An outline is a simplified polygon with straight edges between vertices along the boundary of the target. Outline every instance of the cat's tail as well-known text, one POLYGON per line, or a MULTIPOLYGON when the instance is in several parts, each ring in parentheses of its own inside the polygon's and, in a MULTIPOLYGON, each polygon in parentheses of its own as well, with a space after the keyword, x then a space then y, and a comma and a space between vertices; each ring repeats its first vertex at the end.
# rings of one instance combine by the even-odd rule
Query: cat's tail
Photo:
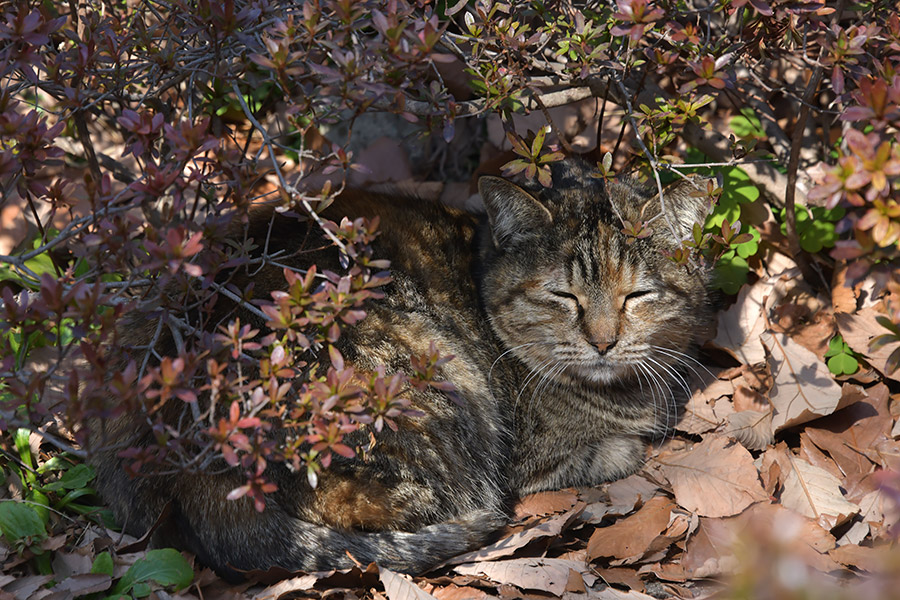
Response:
POLYGON ((413 532, 391 530, 372 532, 338 529, 308 522, 289 516, 275 507, 269 507, 251 518, 255 523, 242 523, 230 528, 197 526, 182 515, 175 514, 170 524, 175 530, 170 529, 162 543, 172 542, 194 553, 199 560, 227 579, 241 579, 247 571, 266 571, 272 567, 307 572, 349 568, 357 564, 365 566, 372 562, 395 571, 411 574, 422 573, 457 555, 482 546, 488 538, 505 525, 506 519, 500 511, 477 510, 455 519, 423 527, 413 532), (173 532, 179 539, 170 539, 173 532))

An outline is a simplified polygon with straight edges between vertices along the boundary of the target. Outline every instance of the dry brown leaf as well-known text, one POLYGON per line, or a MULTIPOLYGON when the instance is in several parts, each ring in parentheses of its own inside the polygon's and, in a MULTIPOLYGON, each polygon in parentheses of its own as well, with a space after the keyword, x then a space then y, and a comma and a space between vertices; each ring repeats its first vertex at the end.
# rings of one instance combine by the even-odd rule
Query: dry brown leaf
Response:
POLYGON ((841 406, 842 392, 841 388, 833 379, 826 365, 811 352, 793 341, 784 334, 765 332, 760 339, 769 351, 769 365, 775 381, 768 397, 774 408, 773 427, 776 433, 782 430, 832 413, 841 406))
POLYGON ((586 585, 592 586, 597 577, 589 573, 585 564, 575 561, 556 559, 524 558, 492 562, 471 563, 455 566, 454 571, 463 574, 481 576, 485 577, 496 583, 514 585, 518 588, 545 591, 560 597, 565 591, 570 569, 581 573, 586 585))
POLYGON ((759 481, 758 472, 748 451, 740 445, 729 442, 728 438, 718 437, 705 440, 690 450, 670 454, 656 459, 674 490, 676 501, 683 507, 702 516, 719 517, 734 515, 742 511, 751 504, 768 498, 759 481))
POLYGON ((92 593, 104 591, 110 588, 112 584, 112 579, 109 575, 99 574, 81 574, 65 578, 50 590, 55 594, 60 594, 60 597, 65 597, 72 598, 86 595, 92 593))
POLYGON ((740 515, 720 519, 702 518, 697 533, 688 540, 686 550, 681 562, 686 574, 692 578, 715 576, 739 571, 746 572, 751 565, 762 560, 777 560, 777 556, 791 556, 808 565, 823 571, 829 571, 836 566, 825 553, 835 547, 835 540, 830 534, 817 524, 779 505, 760 503, 754 505, 740 515))
POLYGON ((708 400, 701 393, 695 393, 693 398, 688 402, 683 411, 681 418, 675 428, 677 430, 696 435, 708 432, 717 428, 720 423, 708 400))
POLYGON ((871 530, 870 526, 865 522, 860 520, 853 523, 849 529, 847 529, 841 537, 837 539, 837 546, 852 545, 859 545, 869 534, 871 530))
POLYGON ((815 444, 809 440, 808 429, 800 433, 800 448, 799 457, 828 472, 836 478, 841 479, 843 474, 835 462, 823 453, 815 444))
POLYGON ((889 551, 886 547, 879 548, 859 546, 851 544, 848 544, 834 549, 828 553, 833 559, 842 564, 855 567, 868 572, 873 573, 883 572, 886 566, 886 556, 889 551))
POLYGON ((852 313, 857 310, 858 289, 847 284, 846 277, 848 267, 847 263, 839 263, 835 268, 833 273, 831 290, 833 311, 837 312, 852 313))
POLYGON ((660 493, 659 486, 638 473, 621 480, 613 482, 608 485, 607 490, 613 508, 623 510, 620 514, 626 514, 636 507, 640 503, 644 503, 660 493))
POLYGON ((584 593, 587 591, 583 577, 580 573, 570 568, 568 578, 565 589, 565 592, 572 593, 584 593))
POLYGON ((885 469, 900 472, 900 442, 885 437, 881 439, 868 451, 867 455, 874 460, 877 458, 881 467, 885 469))
POLYGON ((599 557, 611 557, 621 559, 629 559, 643 556, 648 550, 653 542, 669 525, 671 512, 676 506, 671 500, 662 496, 657 496, 647 501, 641 509, 629 517, 622 519, 607 527, 596 528, 588 543, 588 555, 592 561, 599 557))
POLYGON ((681 562, 686 574, 695 578, 715 576, 734 572, 741 565, 736 556, 736 547, 739 541, 739 522, 733 519, 706 518, 702 517, 697 532, 688 542, 686 551, 681 562))
POLYGON ((435 600, 435 597, 421 588, 405 575, 399 574, 382 567, 379 567, 379 577, 385 588, 386 597, 390 600, 435 600))
POLYGON ((266 588, 253 596, 254 600, 277 600, 282 596, 289 593, 310 590, 317 582, 320 579, 314 575, 303 575, 301 576, 283 580, 266 588))
POLYGON ((719 314, 717 336, 710 344, 730 353, 744 364, 751 365, 765 361, 766 356, 765 351, 759 341, 759 337, 766 329, 766 322, 763 316, 785 296, 798 280, 799 270, 794 267, 772 277, 761 279, 751 286, 745 286, 739 293, 736 303, 727 310, 719 314))
POLYGON ((541 516, 568 511, 575 505, 578 500, 578 496, 573 489, 543 492, 529 495, 518 502, 515 507, 515 517, 520 520, 532 516, 541 516))
POLYGON ((601 581, 608 585, 613 584, 623 585, 634 590, 643 591, 644 584, 637 572, 633 568, 617 567, 615 568, 595 569, 595 573, 599 575, 601 581))
POLYGON ((889 332, 874 319, 884 313, 873 307, 868 307, 859 310, 855 314, 841 313, 836 313, 835 318, 844 341, 856 352, 864 356, 869 363, 883 375, 888 378, 900 381, 900 370, 891 373, 887 373, 886 362, 891 353, 898 348, 898 344, 888 344, 875 351, 870 350, 869 343, 874 338, 889 332))
POLYGON ((537 538, 557 536, 574 520, 584 508, 583 503, 580 507, 524 530, 515 533, 481 549, 457 556, 444 563, 444 565, 459 564, 468 562, 487 561, 511 555, 537 538))
POLYGON ((466 586, 458 586, 453 584, 433 590, 433 596, 439 600, 486 600, 492 597, 484 591, 477 588, 466 586))
POLYGON ((868 389, 868 397, 806 428, 805 433, 814 444, 829 454, 841 469, 842 478, 870 472, 882 459, 877 450, 878 442, 883 440, 887 441, 892 419, 887 407, 888 389, 883 383, 868 389))
POLYGON ((653 600, 653 597, 643 593, 632 590, 626 591, 615 589, 617 588, 608 587, 598 592, 592 591, 590 597, 593 600, 653 600))
POLYGON ((831 529, 845 522, 854 515, 860 512, 860 507, 846 500, 841 492, 839 480, 828 472, 788 453, 791 469, 785 478, 781 501, 782 505, 815 520, 826 529, 831 529))
POLYGON ((728 425, 725 433, 732 436, 746 448, 750 450, 763 450, 774 442, 774 431, 772 425, 772 411, 762 412, 750 410, 732 413, 727 420, 728 425))
POLYGON ((3 586, 3 591, 8 593, 18 600, 28 598, 36 591, 41 588, 54 578, 48 575, 32 575, 19 578, 7 585, 3 586))
POLYGON ((774 495, 780 480, 781 472, 781 466, 779 462, 776 449, 768 449, 759 459, 760 466, 759 467, 760 477, 765 491, 770 497, 774 495))

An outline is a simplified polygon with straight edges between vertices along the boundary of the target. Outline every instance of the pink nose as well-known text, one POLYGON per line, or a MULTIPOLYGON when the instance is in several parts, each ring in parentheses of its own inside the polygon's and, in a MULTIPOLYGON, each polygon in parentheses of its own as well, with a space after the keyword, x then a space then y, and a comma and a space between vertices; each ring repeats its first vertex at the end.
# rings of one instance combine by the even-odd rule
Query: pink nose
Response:
POLYGON ((591 344, 602 354, 606 352, 616 344, 616 340, 591 340, 591 344))

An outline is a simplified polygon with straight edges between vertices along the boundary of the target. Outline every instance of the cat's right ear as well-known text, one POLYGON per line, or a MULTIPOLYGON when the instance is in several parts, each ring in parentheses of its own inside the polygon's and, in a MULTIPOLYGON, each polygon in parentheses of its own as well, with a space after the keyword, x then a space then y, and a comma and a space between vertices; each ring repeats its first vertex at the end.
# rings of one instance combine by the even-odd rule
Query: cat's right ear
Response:
POLYGON ((510 241, 528 234, 552 223, 552 216, 548 209, 524 189, 502 178, 493 176, 481 176, 478 181, 478 188, 486 209, 495 246, 499 248, 510 241))

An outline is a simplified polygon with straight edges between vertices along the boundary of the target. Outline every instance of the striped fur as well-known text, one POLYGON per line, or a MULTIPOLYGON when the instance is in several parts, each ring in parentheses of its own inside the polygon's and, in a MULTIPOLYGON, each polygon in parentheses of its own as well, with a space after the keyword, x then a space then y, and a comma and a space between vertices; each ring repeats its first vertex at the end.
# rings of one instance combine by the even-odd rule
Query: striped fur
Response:
MULTIPOLYGON (((269 474, 279 488, 259 514, 248 500, 226 501, 227 492, 242 483, 240 473, 228 470, 214 474, 164 474, 128 479, 112 448, 95 454, 98 488, 128 532, 141 535, 169 505, 172 513, 155 534, 155 543, 183 547, 226 576, 250 569, 321 570, 371 562, 414 574, 482 543, 504 524, 510 502, 525 493, 568 486, 589 485, 630 474, 641 465, 647 441, 674 424, 676 398, 683 397, 683 364, 705 319, 705 273, 676 266, 660 254, 705 214, 705 206, 683 186, 666 194, 669 218, 655 220, 653 236, 629 244, 618 219, 645 220, 659 212, 659 199, 630 185, 612 182, 607 189, 577 161, 566 161, 554 171, 554 188, 525 190, 498 178, 481 178, 480 187, 488 213, 486 219, 413 199, 347 192, 329 210, 329 218, 380 215, 382 224, 374 255, 391 260, 393 280, 382 299, 367 306, 369 316, 343 334, 341 352, 359 370, 407 368, 409 355, 425 353, 431 341, 455 359, 443 367, 442 376, 456 385, 461 405, 436 390, 414 393, 413 403, 425 416, 399 420, 399 431, 382 430, 372 452, 354 459, 337 458, 313 491, 304 477, 275 465, 269 474)), ((94 433, 95 446, 147 444, 151 433, 128 414, 94 433)), ((296 250, 300 240, 315 241, 316 231, 295 220, 278 217, 269 239, 270 249, 296 250)), ((337 268, 335 253, 328 249, 295 255, 292 265, 337 268)), ((260 297, 284 284, 279 269, 271 266, 251 278, 260 297)), ((156 324, 133 318, 121 328, 135 347, 147 342, 156 324)), ((252 217, 249 235, 260 240, 267 235, 271 213, 252 217)), ((232 279, 239 289, 250 284, 250 275, 235 271, 232 279)), ((351 435, 351 445, 367 445, 371 431, 351 435)), ((174 353, 174 340, 165 338, 158 351, 174 353)))

